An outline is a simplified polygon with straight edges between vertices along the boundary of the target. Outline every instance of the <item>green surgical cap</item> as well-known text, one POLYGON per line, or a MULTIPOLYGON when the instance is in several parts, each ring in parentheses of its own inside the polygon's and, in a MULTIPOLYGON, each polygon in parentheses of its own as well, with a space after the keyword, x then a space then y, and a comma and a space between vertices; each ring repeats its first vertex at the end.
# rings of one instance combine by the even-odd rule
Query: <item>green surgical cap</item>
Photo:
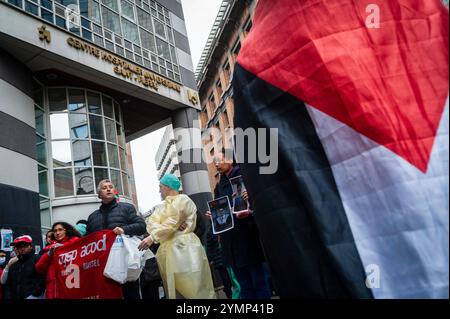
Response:
POLYGON ((180 181, 175 175, 171 174, 166 174, 161 178, 160 183, 166 186, 175 190, 176 191, 178 191, 181 185, 181 183, 180 181))

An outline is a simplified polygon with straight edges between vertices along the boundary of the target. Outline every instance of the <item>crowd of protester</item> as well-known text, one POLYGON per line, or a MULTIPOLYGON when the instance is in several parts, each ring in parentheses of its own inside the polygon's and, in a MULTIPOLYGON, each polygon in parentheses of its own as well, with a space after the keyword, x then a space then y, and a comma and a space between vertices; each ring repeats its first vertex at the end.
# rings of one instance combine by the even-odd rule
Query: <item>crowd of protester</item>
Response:
MULTIPOLYGON (((0 299, 52 299, 57 298, 54 290, 57 273, 53 268, 52 260, 57 248, 72 243, 85 236, 101 230, 110 229, 117 235, 137 236, 141 238, 140 250, 150 249, 156 257, 147 260, 138 280, 122 284, 123 299, 159 299, 163 298, 206 299, 221 297, 232 299, 266 299, 271 297, 270 281, 255 226, 251 214, 236 217, 234 229, 219 235, 214 235, 209 227, 203 244, 195 232, 197 224, 197 209, 193 201, 187 196, 179 192, 180 180, 172 174, 167 174, 160 180, 160 191, 163 203, 156 207, 144 218, 133 205, 119 201, 115 192, 115 188, 110 180, 104 180, 99 183, 97 193, 102 202, 99 209, 90 214, 87 220, 80 220, 74 225, 61 221, 55 222, 45 236, 44 248, 36 253, 33 244, 33 238, 27 234, 18 236, 11 244, 14 250, 10 254, 0 249, 0 299), (221 287, 225 294, 217 295, 221 287), (185 268, 180 271, 180 265, 185 268)), ((239 168, 222 157, 215 164, 222 177, 215 191, 215 196, 231 196, 228 179, 239 173, 239 168)), ((210 218, 210 212, 205 215, 210 218)))

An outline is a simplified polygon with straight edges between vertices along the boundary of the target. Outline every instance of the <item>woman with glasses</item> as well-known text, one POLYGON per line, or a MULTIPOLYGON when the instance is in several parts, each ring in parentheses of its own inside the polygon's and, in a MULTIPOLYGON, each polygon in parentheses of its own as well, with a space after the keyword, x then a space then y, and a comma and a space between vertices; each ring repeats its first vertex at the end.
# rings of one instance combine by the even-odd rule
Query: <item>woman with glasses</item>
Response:
POLYGON ((82 237, 78 231, 71 225, 65 222, 57 222, 52 225, 52 230, 54 238, 54 243, 45 247, 44 252, 42 256, 36 264, 35 267, 36 271, 41 274, 46 275, 46 290, 45 295, 46 299, 54 299, 55 297, 54 284, 56 273, 52 266, 52 262, 54 251, 57 247, 72 243, 78 240, 82 237))

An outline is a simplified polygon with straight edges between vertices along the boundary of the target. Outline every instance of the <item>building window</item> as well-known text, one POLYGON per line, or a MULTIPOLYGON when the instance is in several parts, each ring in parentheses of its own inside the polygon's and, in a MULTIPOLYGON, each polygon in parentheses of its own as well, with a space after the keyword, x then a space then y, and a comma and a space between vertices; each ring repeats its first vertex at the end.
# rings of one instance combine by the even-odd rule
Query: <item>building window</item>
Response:
POLYGON ((231 69, 230 64, 227 57, 227 59, 223 65, 222 70, 223 68, 223 74, 225 81, 227 85, 230 84, 231 74, 231 69))
POLYGON ((216 82, 216 87, 217 95, 219 98, 219 100, 222 95, 223 91, 222 85, 220 79, 216 82))
POLYGON ((213 94, 212 92, 209 98, 209 102, 211 115, 213 112, 214 114, 215 108, 216 110, 216 105, 214 96, 214 92, 213 94))
POLYGON ((240 51, 241 47, 240 39, 239 38, 233 46, 232 49, 232 54, 236 57, 237 57, 240 51))
POLYGON ((78 36, 118 55, 126 58, 143 67, 150 69, 175 81, 181 82, 181 78, 174 38, 169 11, 159 4, 151 5, 152 1, 139 0, 21 0, 6 0, 22 10, 36 15, 50 23, 67 30, 65 15, 66 6, 74 4, 78 5, 80 10, 80 26, 71 25, 69 31, 78 36), (154 55, 158 54, 159 58, 154 55))
POLYGON ((222 115, 223 119, 224 126, 225 128, 229 126, 228 112, 225 110, 222 115))
POLYGON ((245 35, 247 35, 250 31, 252 27, 252 21, 251 16, 249 16, 246 21, 243 27, 244 36, 245 35))
MULTIPOLYGON (((103 179, 111 179, 121 195, 129 196, 125 143, 122 121, 120 113, 120 105, 110 97, 98 92, 75 88, 47 88, 49 108, 49 114, 51 145, 51 163, 53 171, 54 198, 87 195, 93 195, 96 191, 96 185, 103 179)), ((42 120, 43 110, 37 107, 36 116, 37 130, 45 133, 44 120, 42 120)), ((42 144, 45 137, 39 135, 37 146, 40 161, 45 162, 44 152, 42 144)), ((39 172, 40 182, 42 186, 46 180, 41 172, 46 167, 41 167, 39 172)))

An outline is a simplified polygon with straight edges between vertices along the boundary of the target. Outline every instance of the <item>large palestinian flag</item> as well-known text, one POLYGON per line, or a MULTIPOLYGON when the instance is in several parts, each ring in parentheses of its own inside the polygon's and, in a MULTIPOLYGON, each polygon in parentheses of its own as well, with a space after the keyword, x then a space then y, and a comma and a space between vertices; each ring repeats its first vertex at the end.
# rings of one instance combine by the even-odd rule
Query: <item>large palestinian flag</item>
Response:
POLYGON ((252 29, 240 52, 234 76, 235 126, 243 128, 277 128, 279 137, 278 171, 271 175, 260 174, 261 164, 241 163, 247 188, 254 201, 256 219, 275 285, 282 297, 361 298, 448 298, 449 236, 449 118, 448 101, 449 13, 439 0, 259 0, 252 29), (369 28, 375 26, 377 11, 380 19, 378 28, 369 28))

